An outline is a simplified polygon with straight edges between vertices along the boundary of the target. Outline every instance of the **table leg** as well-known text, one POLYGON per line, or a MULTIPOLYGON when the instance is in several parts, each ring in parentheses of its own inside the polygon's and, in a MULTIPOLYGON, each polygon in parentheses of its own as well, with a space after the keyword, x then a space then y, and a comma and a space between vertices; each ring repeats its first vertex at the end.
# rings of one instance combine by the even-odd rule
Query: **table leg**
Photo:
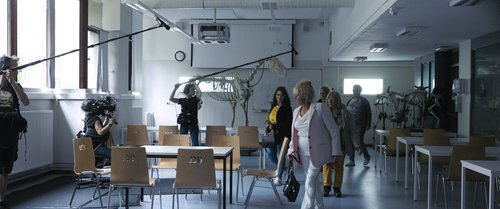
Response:
POLYGON ((495 195, 494 187, 495 179, 497 178, 493 178, 493 175, 490 175, 489 180, 489 207, 487 208, 492 209, 494 208, 494 193, 495 195))
POLYGON ((406 149, 405 158, 405 189, 408 189, 408 181, 407 177, 408 173, 408 162, 409 156, 408 158, 409 152, 409 145, 407 144, 405 144, 405 151, 406 149))
POLYGON ((396 167, 395 171, 396 169, 395 176, 395 181, 398 182, 398 175, 399 159, 399 141, 396 141, 396 167))
POLYGON ((223 209, 226 209, 226 172, 227 170, 226 165, 227 161, 226 159, 228 158, 224 158, 223 161, 223 202, 222 200, 223 204, 223 209))
POLYGON ((429 158, 428 163, 428 190, 427 199, 428 197, 427 204, 427 208, 430 209, 431 207, 431 200, 432 182, 432 155, 429 155, 428 158, 429 158))
MULTIPOLYGON (((125 195, 126 205, 126 209, 129 209, 129 189, 128 186, 125 190, 125 195)), ((119 201, 121 201, 120 199, 119 201)))
POLYGON ((465 209, 465 198, 466 194, 465 187, 466 170, 462 165, 461 170, 461 209, 465 209))
POLYGON ((229 187, 229 203, 232 204, 232 197, 233 195, 232 190, 233 186, 232 188, 233 182, 233 152, 231 152, 230 157, 230 171, 229 176, 230 180, 229 187))
POLYGON ((383 137, 385 137, 381 134, 379 134, 379 148, 378 146, 379 156, 377 162, 375 165, 377 165, 378 162, 379 166, 379 171, 381 171, 381 166, 382 168, 381 164, 382 158, 382 152, 381 148, 383 144, 383 137))
POLYGON ((415 148, 415 154, 414 161, 413 165, 412 165, 415 170, 413 171, 416 171, 412 174, 414 174, 414 201, 417 201, 417 173, 416 168, 418 152, 415 148))

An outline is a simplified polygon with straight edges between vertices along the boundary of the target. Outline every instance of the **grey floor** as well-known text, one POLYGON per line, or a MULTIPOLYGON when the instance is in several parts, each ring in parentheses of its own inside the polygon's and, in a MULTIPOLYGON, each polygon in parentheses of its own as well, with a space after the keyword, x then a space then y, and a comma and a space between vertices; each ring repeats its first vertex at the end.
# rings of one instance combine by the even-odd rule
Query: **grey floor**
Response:
MULTIPOLYGON (((375 209, 426 208, 427 186, 427 171, 422 169, 422 187, 418 194, 418 201, 413 201, 413 179, 409 181, 409 189, 405 191, 402 179, 404 173, 403 162, 400 157, 399 182, 395 182, 395 156, 388 157, 387 167, 387 174, 375 167, 375 152, 370 148, 369 150, 372 156, 372 160, 368 166, 363 166, 363 156, 356 156, 356 167, 346 167, 344 171, 344 178, 342 190, 344 197, 336 198, 331 196, 324 198, 325 208, 348 209, 356 209, 360 208, 375 209)), ((23 186, 17 186, 9 189, 10 193, 7 197, 7 202, 14 208, 67 208, 73 187, 74 187, 72 175, 52 175, 37 179, 31 183, 29 187, 23 186)), ((256 187, 251 198, 248 208, 272 209, 279 208, 279 203, 270 187, 269 182, 263 181, 257 183, 262 187, 256 187)), ((202 201, 199 195, 193 194, 180 198, 180 208, 212 209, 217 207, 217 197, 216 192, 204 193, 202 201)), ((458 182, 454 191, 448 192, 448 208, 460 208, 460 188, 458 182)), ((282 187, 277 187, 283 204, 283 208, 300 208, 304 193, 303 187, 295 204, 287 201, 281 191, 282 187)), ((486 208, 484 196, 480 191, 475 207, 473 203, 472 191, 469 193, 467 208, 486 208)), ((258 154, 255 153, 251 156, 242 156, 241 163, 243 167, 258 167, 258 154)), ((442 189, 439 196, 436 206, 435 192, 432 193, 433 203, 432 208, 444 208, 442 189)), ((244 208, 244 201, 247 196, 242 196, 240 191, 239 202, 227 205, 228 209, 244 208)), ((172 208, 172 195, 162 195, 163 208, 172 208)), ((145 201, 130 208, 150 208, 151 199, 146 195, 145 201)), ((116 208, 119 202, 118 192, 115 192, 111 198, 112 208, 116 208)), ((160 174, 162 178, 172 178, 176 175, 171 171, 162 171, 160 174)), ((82 197, 77 194, 74 207, 84 202, 86 197, 82 197)), ((297 177, 303 185, 304 175, 302 170, 296 170, 297 177)), ((244 179, 245 193, 248 189, 252 179, 248 177, 244 179)), ((94 201, 84 207, 99 207, 99 201, 94 201)), ((467 184, 467 190, 474 191, 474 184, 467 184)), ((159 200, 157 195, 153 206, 159 208, 159 200)), ((104 205, 107 205, 108 196, 103 196, 104 205)), ((217 178, 222 179, 222 174, 218 171, 217 178)), ((273 168, 272 164, 267 162, 268 168, 273 168)), ((234 195, 236 186, 234 183, 233 188, 234 195)), ((236 179, 236 172, 234 172, 234 179, 236 179)), ((104 188, 101 192, 107 192, 104 188)), ((435 189, 435 182, 432 187, 435 189)), ((433 179, 437 179, 434 174, 433 179)), ((435 170, 439 170, 436 166, 435 170)))

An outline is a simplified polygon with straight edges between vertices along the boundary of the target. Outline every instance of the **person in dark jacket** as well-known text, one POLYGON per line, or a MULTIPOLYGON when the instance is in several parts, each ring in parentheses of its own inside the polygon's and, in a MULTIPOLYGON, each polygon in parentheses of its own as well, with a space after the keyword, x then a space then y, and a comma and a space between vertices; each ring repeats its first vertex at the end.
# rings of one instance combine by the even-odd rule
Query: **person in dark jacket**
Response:
MULTIPOLYGON (((371 158, 366 148, 364 141, 364 136, 366 131, 370 129, 371 125, 371 117, 372 117, 370 104, 367 99, 361 96, 362 88, 360 85, 353 85, 353 96, 347 102, 347 109, 351 114, 354 121, 354 125, 352 128, 354 129, 355 137, 358 141, 360 146, 360 150, 363 154, 365 159, 363 164, 367 166, 371 158)), ((349 162, 344 166, 355 166, 354 158, 355 154, 349 156, 349 162)))
POLYGON ((201 91, 196 84, 190 83, 186 84, 182 92, 187 96, 184 98, 174 98, 175 93, 180 86, 180 83, 174 85, 174 88, 170 96, 170 101, 181 105, 181 114, 179 114, 177 121, 180 126, 180 134, 190 134, 191 146, 199 146, 199 142, 198 137, 199 133, 198 114, 198 110, 201 109, 202 103, 201 97, 202 95, 201 91))
MULTIPOLYGON (((266 124, 267 126, 266 131, 268 134, 271 130, 274 135, 274 146, 266 148, 266 152, 269 159, 275 164, 277 164, 280 150, 282 146, 289 146, 287 145, 283 145, 284 136, 290 139, 291 134, 292 112, 290 99, 287 91, 285 87, 281 86, 276 89, 276 90, 273 96, 273 99, 266 124)), ((274 182, 277 186, 281 184, 281 178, 284 170, 286 170, 286 164, 284 159, 282 165, 277 178, 275 178, 274 182)))
POLYGON ((13 70, 17 65, 18 58, 14 56, 2 56, 0 59, 0 114, 2 120, 0 125, 0 209, 6 209, 10 208, 5 202, 5 195, 7 188, 9 174, 12 172, 14 162, 17 160, 18 144, 20 132, 12 127, 13 116, 20 112, 19 103, 20 102, 25 106, 29 105, 29 99, 21 86, 17 81, 17 70, 13 70))

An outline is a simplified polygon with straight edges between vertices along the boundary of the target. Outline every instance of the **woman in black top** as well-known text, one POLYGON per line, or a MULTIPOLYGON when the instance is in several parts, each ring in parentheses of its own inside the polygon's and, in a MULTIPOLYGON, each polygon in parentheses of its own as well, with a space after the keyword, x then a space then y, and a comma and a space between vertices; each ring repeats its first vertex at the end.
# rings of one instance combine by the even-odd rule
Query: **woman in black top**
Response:
POLYGON ((170 96, 170 101, 181 105, 181 112, 178 117, 177 122, 180 126, 180 134, 190 134, 191 142, 191 146, 199 146, 199 142, 198 137, 199 133, 198 118, 198 111, 201 107, 202 103, 201 96, 201 92, 197 85, 190 83, 185 85, 183 92, 186 96, 186 98, 174 98, 175 93, 181 84, 175 84, 174 88, 170 96))
MULTIPOLYGON (((280 85, 276 90, 273 96, 273 99, 266 124, 267 125, 266 132, 273 131, 275 141, 274 146, 266 148, 266 151, 269 159, 275 164, 277 164, 279 155, 284 138, 284 137, 291 138, 291 127, 293 115, 290 103, 290 99, 287 92, 286 88, 280 85)), ((274 183, 278 185, 281 184, 281 178, 284 170, 286 170, 286 163, 283 159, 281 168, 279 172, 278 178, 276 178, 274 183)))

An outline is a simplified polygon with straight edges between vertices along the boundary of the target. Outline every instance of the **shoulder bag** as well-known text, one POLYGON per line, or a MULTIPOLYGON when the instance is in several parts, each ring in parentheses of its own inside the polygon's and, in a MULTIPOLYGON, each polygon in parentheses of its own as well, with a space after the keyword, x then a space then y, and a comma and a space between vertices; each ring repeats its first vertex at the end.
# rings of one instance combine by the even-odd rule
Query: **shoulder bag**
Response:
POLYGON ((274 147, 275 145, 274 134, 272 130, 271 131, 262 135, 262 139, 261 146, 265 148, 274 147))
POLYGON ((284 196, 286 196, 289 202, 295 202, 297 198, 298 194, 300 190, 300 184, 296 179, 294 175, 292 161, 290 161, 288 168, 288 178, 284 186, 283 190, 284 196))

